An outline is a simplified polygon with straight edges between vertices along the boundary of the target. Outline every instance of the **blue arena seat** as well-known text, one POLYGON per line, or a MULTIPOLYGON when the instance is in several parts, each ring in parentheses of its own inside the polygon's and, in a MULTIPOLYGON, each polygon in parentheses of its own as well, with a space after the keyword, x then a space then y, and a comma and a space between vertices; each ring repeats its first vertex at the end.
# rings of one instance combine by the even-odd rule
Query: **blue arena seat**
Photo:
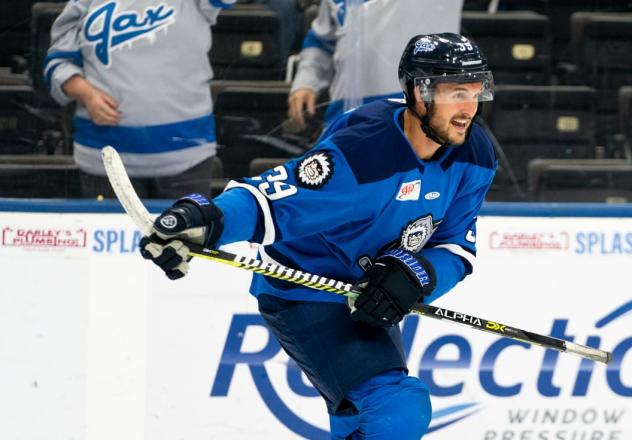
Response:
POLYGON ((552 25, 553 59, 557 61, 568 62, 572 60, 572 54, 568 47, 570 36, 570 18, 573 13, 581 11, 622 12, 632 12, 632 1, 628 0, 499 0, 499 10, 512 10, 533 11, 545 15, 549 17, 552 25))
POLYGON ((227 177, 238 177, 247 175, 249 161, 256 157, 290 157, 301 152, 301 148, 295 146, 277 137, 282 133, 282 125, 287 116, 287 100, 290 84, 279 81, 214 81, 212 86, 218 143, 220 147, 218 153, 224 164, 224 172, 227 177))
POLYGON ((482 12, 464 12, 462 16, 462 32, 471 38, 479 44, 487 56, 494 75, 494 79, 497 84, 549 84, 551 72, 551 38, 550 21, 548 17, 531 12, 500 12, 493 14, 482 12))
POLYGON ((79 176, 78 169, 73 160, 72 156, 66 155, 0 155, 0 197, 23 198, 67 198, 80 197, 79 176))
POLYGON ((27 85, 0 85, 0 154, 15 154, 31 152, 35 149, 35 131, 36 127, 34 117, 30 110, 32 109, 34 98, 34 93, 32 87, 27 85))
POLYGON ((611 143, 612 136, 619 132, 618 119, 617 95, 620 87, 632 84, 632 13, 574 13, 571 18, 572 33, 571 38, 571 46, 576 64, 584 84, 594 87, 597 91, 598 131, 598 143, 605 145, 611 143))
POLYGON ((595 111, 596 90, 583 86, 529 86, 507 85, 497 87, 491 108, 485 108, 485 118, 500 144, 518 181, 524 184, 527 174, 527 165, 530 160, 536 158, 595 158, 595 134, 596 130, 595 111))
POLYGON ((216 23, 212 28, 213 42, 209 57, 214 70, 216 79, 241 80, 280 80, 284 78, 286 60, 282 59, 280 43, 280 23, 277 14, 265 6, 258 4, 237 4, 231 8, 223 11, 219 15, 216 23))
POLYGON ((529 192, 532 200, 539 202, 583 202, 628 203, 632 202, 632 165, 623 160, 611 159, 560 160, 548 159, 537 159, 530 162, 529 167, 529 192))

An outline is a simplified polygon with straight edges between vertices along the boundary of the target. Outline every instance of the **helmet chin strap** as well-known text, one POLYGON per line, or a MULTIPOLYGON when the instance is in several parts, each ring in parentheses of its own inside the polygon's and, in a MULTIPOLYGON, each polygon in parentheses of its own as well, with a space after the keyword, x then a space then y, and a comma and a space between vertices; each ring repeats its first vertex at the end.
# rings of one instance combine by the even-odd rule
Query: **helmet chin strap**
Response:
POLYGON ((432 117, 433 112, 433 108, 432 103, 427 103, 423 102, 427 110, 424 116, 420 115, 414 107, 414 104, 407 105, 408 107, 416 118, 420 121, 420 126, 422 130, 426 135, 430 139, 438 144, 443 147, 446 147, 450 144, 446 140, 441 138, 439 134, 430 126, 430 120, 432 117))

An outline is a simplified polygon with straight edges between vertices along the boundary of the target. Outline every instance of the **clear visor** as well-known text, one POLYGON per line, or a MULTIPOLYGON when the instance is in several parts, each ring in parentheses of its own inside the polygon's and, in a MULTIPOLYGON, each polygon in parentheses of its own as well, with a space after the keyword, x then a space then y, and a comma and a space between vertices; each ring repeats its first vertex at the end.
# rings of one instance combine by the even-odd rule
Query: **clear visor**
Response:
POLYGON ((422 100, 426 102, 433 102, 441 104, 454 104, 470 102, 481 102, 493 100, 493 77, 490 71, 474 73, 464 73, 449 75, 444 75, 431 77, 415 78, 415 87, 419 90, 422 100))

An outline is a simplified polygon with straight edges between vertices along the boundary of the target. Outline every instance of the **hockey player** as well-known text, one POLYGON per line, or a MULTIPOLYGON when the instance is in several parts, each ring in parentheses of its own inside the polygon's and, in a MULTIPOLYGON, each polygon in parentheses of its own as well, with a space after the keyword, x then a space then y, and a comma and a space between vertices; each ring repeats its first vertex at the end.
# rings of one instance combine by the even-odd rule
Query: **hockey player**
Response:
POLYGON ((321 0, 318 14, 304 40, 296 75, 293 81, 288 100, 289 117, 300 126, 305 126, 305 114, 313 116, 318 95, 328 92, 330 101, 325 114, 325 124, 329 123, 344 110, 361 103, 391 97, 402 97, 397 79, 393 74, 393 66, 397 64, 401 49, 410 37, 421 30, 425 33, 457 32, 460 27, 463 0, 443 0, 439 2, 432 0, 321 0))
POLYGON ((213 75, 207 54, 211 46, 210 25, 214 23, 221 9, 230 7, 237 0, 201 0, 157 2, 152 0, 75 0, 68 3, 53 25, 51 31, 51 45, 44 63, 44 75, 52 96, 61 106, 75 100, 77 104, 74 121, 74 158, 81 171, 84 195, 93 196, 110 189, 101 160, 100 148, 110 144, 117 148, 138 190, 145 197, 178 197, 184 191, 205 191, 210 181, 211 158, 216 154, 215 124, 209 83, 213 75))
POLYGON ((397 325, 418 301, 429 303, 449 291, 472 271, 475 260, 476 217, 495 172, 496 158, 489 137, 474 121, 480 101, 492 100, 493 82, 486 59, 475 43, 457 34, 416 35, 406 46, 399 65, 399 78, 406 100, 379 100, 348 112, 333 122, 312 151, 260 175, 229 183, 225 192, 212 201, 198 194, 185 196, 156 218, 154 236, 141 240, 141 254, 161 267, 169 278, 176 279, 187 274, 187 247, 179 238, 211 246, 243 240, 260 243, 260 259, 351 282, 356 281, 361 293, 350 311, 344 297, 254 274, 251 291, 257 298, 260 312, 287 353, 296 361, 327 403, 332 439, 419 439, 427 430, 432 412, 427 387, 416 377, 408 376, 399 329, 397 325))

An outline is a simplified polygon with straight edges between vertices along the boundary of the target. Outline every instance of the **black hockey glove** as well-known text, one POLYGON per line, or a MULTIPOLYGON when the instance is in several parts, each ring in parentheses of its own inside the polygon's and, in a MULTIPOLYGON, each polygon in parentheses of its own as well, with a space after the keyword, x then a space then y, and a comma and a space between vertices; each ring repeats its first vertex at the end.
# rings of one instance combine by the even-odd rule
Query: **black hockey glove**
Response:
POLYGON ((375 263, 366 271, 365 275, 355 286, 362 292, 352 305, 351 315, 353 319, 372 325, 387 327, 399 323, 415 304, 431 293, 435 284, 435 276, 433 268, 427 260, 420 256, 401 249, 396 249, 387 252, 376 259, 375 263))
POLYGON ((169 279, 175 280, 184 276, 188 272, 189 250, 185 243, 190 242, 209 247, 216 243, 223 230, 223 215, 220 209, 211 201, 199 194, 189 194, 176 201, 173 205, 162 213, 154 222, 154 233, 149 237, 143 237, 140 242, 140 252, 143 258, 151 260, 163 270, 169 279))

